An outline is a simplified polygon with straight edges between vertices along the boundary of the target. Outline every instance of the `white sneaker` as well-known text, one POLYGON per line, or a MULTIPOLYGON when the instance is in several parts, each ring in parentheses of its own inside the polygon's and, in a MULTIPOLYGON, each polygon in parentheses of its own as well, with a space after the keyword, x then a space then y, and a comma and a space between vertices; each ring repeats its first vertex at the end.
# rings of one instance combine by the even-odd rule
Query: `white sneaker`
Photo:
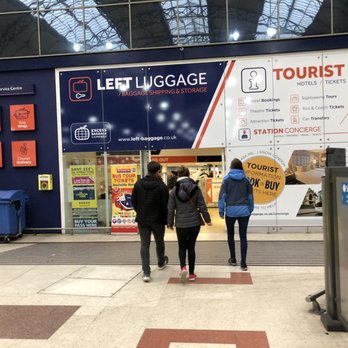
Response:
POLYGON ((182 283, 186 283, 188 278, 188 272, 186 267, 182 267, 179 277, 180 277, 180 280, 182 283))
POLYGON ((145 282, 150 282, 151 279, 149 275, 145 275, 145 273, 142 277, 142 280, 145 282))
POLYGON ((158 269, 161 270, 165 269, 167 267, 169 259, 168 260, 168 256, 164 256, 164 260, 163 264, 158 266, 158 269))

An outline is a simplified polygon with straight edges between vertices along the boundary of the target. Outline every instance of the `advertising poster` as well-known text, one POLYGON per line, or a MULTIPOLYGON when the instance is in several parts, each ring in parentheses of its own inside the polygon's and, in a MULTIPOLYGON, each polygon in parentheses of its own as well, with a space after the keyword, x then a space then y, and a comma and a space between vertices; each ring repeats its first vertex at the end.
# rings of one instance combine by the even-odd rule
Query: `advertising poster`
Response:
POLYGON ((346 143, 348 138, 348 104, 347 97, 348 75, 347 53, 331 53, 323 55, 323 65, 327 75, 324 80, 325 82, 323 86, 325 104, 324 105, 324 126, 325 140, 327 143, 340 142, 346 143))
POLYGON ((96 185, 96 169, 95 165, 74 165, 70 167, 71 186, 72 194, 72 208, 97 208, 96 185))
POLYGON ((34 104, 27 104, 23 105, 10 105, 10 115, 11 131, 26 131, 35 130, 35 117, 34 104))
POLYGON ((280 110, 277 114, 281 120, 275 122, 275 144, 316 143, 324 142, 325 124, 327 123, 326 104, 330 102, 330 97, 323 92, 326 77, 332 76, 336 74, 341 74, 341 68, 327 67, 323 64, 321 55, 310 54, 312 55, 281 57, 274 59, 273 73, 274 77, 274 92, 278 100, 279 98, 280 110), (330 74, 324 71, 330 69, 330 74))
POLYGON ((321 161, 314 158, 323 158, 324 152, 315 147, 311 150, 303 150, 302 147, 282 149, 286 151, 276 151, 272 147, 261 147, 247 149, 239 148, 228 149, 228 163, 236 157, 242 160, 245 173, 250 180, 253 187, 255 207, 253 214, 252 223, 259 225, 276 224, 305 226, 320 225, 321 221, 322 211, 315 206, 321 198, 321 176, 324 171, 321 161), (284 161, 285 157, 289 160, 284 161))
POLYGON ((253 186, 255 203, 252 222, 256 224, 275 224, 305 226, 322 226, 322 202, 321 181, 326 163, 326 149, 330 147, 347 149, 348 119, 344 92, 348 74, 346 55, 338 54, 314 54, 292 55, 236 61, 226 88, 226 95, 232 95, 231 111, 232 117, 226 119, 228 148, 226 152, 227 166, 234 157, 242 159, 245 171, 253 186))
POLYGON ((136 183, 138 174, 136 165, 110 165, 111 173, 112 195, 112 233, 137 232, 137 225, 135 221, 135 216, 136 214, 133 208, 131 200, 131 196, 134 184, 136 183))
POLYGON ((3 166, 3 162, 2 151, 2 143, 0 140, 0 168, 4 167, 3 166))
POLYGON ((321 55, 309 54, 301 56, 297 55, 253 60, 237 61, 231 76, 238 82, 236 88, 227 86, 227 95, 233 95, 234 100, 231 111, 235 118, 232 122, 227 122, 228 145, 233 146, 237 144, 242 146, 265 145, 282 145, 300 143, 306 144, 324 142, 324 134, 332 134, 330 141, 337 141, 337 137, 333 136, 333 130, 338 134, 342 134, 342 129, 338 131, 345 121, 343 92, 339 85, 344 85, 347 80, 343 77, 348 72, 343 58, 336 57, 335 62, 323 63, 321 55))
POLYGON ((2 130, 2 109, 0 106, 0 133, 2 130))
MULTIPOLYGON (((316 52, 246 58, 219 62, 180 64, 78 71, 65 71, 60 74, 60 87, 63 151, 75 152, 90 151, 148 150, 206 148, 225 148, 227 169, 233 157, 241 158, 253 185, 256 203, 252 223, 268 225, 322 226, 322 203, 321 180, 326 163, 326 151, 328 147, 348 149, 348 107, 346 93, 348 78, 348 55, 346 51, 331 51, 327 53, 316 52)), ((126 206, 132 188, 116 184, 113 178, 113 227, 133 222, 130 216, 131 208, 126 206)), ((213 202, 215 198, 213 183, 209 183, 207 192, 209 200, 213 202)), ((158 161, 166 162, 164 157, 158 156, 158 161)))
POLYGON ((271 59, 261 58, 261 59, 237 61, 235 63, 226 86, 226 118, 227 146, 251 146, 269 144, 273 144, 273 126, 274 110, 278 107, 279 101, 273 98, 272 77, 272 63, 271 59))
POLYGON ((225 147, 224 87, 233 63, 211 62, 209 63, 183 64, 126 68, 118 68, 63 72, 59 74, 61 106, 62 131, 63 151, 72 152, 108 150, 112 151, 127 150, 146 150, 210 147, 225 147), (220 136, 216 137, 217 132, 220 136))
POLYGON ((25 141, 13 141, 11 142, 12 152, 12 166, 15 167, 34 167, 37 165, 36 150, 36 141, 34 140, 27 140, 25 141))

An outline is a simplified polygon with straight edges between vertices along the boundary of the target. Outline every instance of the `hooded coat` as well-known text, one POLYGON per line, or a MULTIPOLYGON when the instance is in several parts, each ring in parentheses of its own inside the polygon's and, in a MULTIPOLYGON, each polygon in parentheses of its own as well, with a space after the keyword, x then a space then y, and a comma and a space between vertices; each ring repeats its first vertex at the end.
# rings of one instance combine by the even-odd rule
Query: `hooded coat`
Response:
POLYGON ((167 215, 167 208, 169 192, 167 187, 160 177, 156 175, 146 175, 145 177, 138 180, 134 186, 132 193, 132 202, 134 209, 136 212, 136 217, 135 221, 141 224, 151 225, 152 224, 157 224, 166 225, 167 215))
POLYGON ((174 188, 170 191, 168 205, 168 214, 167 225, 173 228, 175 220, 175 226, 181 228, 187 228, 197 226, 199 226, 201 221, 200 214, 201 213, 205 222, 210 224, 211 220, 204 198, 200 189, 192 179, 188 177, 179 177, 174 188))
POLYGON ((218 206, 220 218, 226 216, 230 217, 243 217, 251 215, 254 208, 253 190, 251 184, 249 180, 241 169, 232 169, 224 178, 220 189, 219 196, 218 206))

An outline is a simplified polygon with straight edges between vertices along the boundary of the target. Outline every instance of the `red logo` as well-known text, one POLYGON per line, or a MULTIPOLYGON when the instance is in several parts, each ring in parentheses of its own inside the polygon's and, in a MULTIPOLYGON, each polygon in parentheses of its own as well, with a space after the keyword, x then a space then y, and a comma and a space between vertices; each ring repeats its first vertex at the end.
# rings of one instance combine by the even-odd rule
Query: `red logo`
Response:
POLYGON ((90 77, 74 77, 69 79, 69 97, 70 101, 75 102, 83 102, 90 101, 92 98, 92 82, 90 77))

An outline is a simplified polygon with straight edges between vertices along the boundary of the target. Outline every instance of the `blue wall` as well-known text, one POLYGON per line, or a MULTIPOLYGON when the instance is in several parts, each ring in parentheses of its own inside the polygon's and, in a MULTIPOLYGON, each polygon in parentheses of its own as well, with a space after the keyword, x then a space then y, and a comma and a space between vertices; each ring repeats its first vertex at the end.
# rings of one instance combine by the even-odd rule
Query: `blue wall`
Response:
POLYGON ((0 73, 0 85, 8 85, 11 83, 27 83, 35 85, 35 95, 0 96, 0 105, 2 109, 2 132, 0 132, 0 138, 3 148, 3 168, 0 168, 0 190, 16 190, 18 189, 26 191, 29 197, 27 209, 27 227, 43 228, 54 227, 61 227, 60 216, 60 194, 59 179, 57 133, 55 87, 54 70, 37 70, 39 71, 5 72, 0 73), (35 117, 36 131, 21 131, 11 132, 10 127, 9 104, 35 104, 35 117), (12 167, 11 146, 11 141, 20 141, 22 140, 36 140, 37 152, 37 167, 12 167), (38 174, 48 174, 53 173, 54 191, 38 191, 38 174))

